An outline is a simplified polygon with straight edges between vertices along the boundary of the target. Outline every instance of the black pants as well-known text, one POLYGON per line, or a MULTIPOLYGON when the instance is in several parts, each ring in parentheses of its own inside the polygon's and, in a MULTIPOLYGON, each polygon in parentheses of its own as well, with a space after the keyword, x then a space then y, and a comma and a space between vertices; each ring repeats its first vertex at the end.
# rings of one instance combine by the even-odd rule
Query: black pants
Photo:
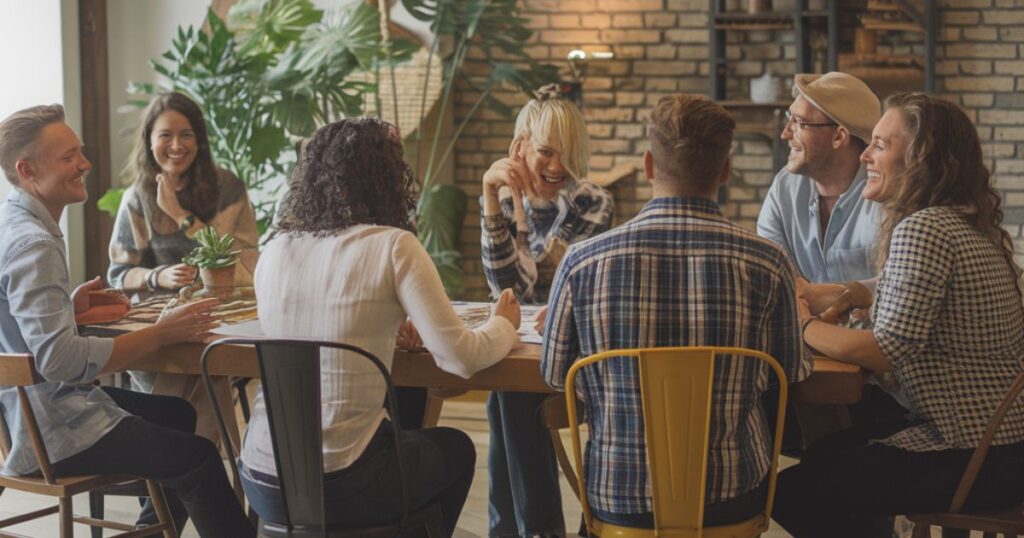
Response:
MULTIPOLYGON (((454 531, 470 488, 475 467, 475 450, 469 437, 458 429, 439 427, 402 432, 401 443, 409 506, 413 510, 435 501, 440 503, 446 533, 449 537, 454 531)), ((401 487, 390 425, 384 421, 360 457, 345 469, 325 474, 324 480, 326 519, 329 525, 367 526, 397 521, 401 516, 401 487)), ((279 488, 273 486, 275 479, 242 469, 243 486, 252 508, 265 520, 281 523, 285 521, 282 498, 279 488)))
POLYGON ((53 468, 57 477, 90 474, 129 474, 155 480, 168 489, 168 497, 177 497, 192 519, 200 536, 207 538, 242 538, 256 535, 231 488, 219 453, 211 442, 184 431, 195 424, 195 412, 186 401, 176 398, 103 387, 117 404, 134 416, 123 419, 109 432, 88 449, 54 464, 53 468))
MULTIPOLYGON (((888 517, 900 514, 940 512, 947 510, 972 452, 968 449, 925 452, 911 452, 879 444, 869 444, 870 439, 880 439, 908 427, 905 419, 877 425, 873 431, 858 429, 842 431, 823 438, 808 449, 800 463, 780 473, 777 484, 773 518, 796 538, 841 537, 867 538, 891 535, 892 527, 886 521, 888 517)), ((1024 499, 1024 442, 992 447, 966 502, 965 511, 1009 508, 1024 499)))

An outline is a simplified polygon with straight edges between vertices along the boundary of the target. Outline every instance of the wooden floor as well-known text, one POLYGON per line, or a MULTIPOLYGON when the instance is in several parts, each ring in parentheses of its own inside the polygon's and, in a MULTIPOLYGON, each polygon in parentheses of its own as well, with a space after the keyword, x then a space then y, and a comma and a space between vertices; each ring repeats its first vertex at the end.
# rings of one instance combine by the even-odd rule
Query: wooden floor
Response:
MULTIPOLYGON (((456 538, 482 537, 487 535, 487 482, 486 455, 488 447, 487 423, 483 404, 478 402, 451 401, 445 404, 440 424, 455 427, 467 432, 475 443, 478 455, 476 472, 468 501, 460 520, 456 538)), ((0 498, 0 519, 47 506, 47 499, 14 491, 5 491, 0 498)), ((129 522, 134 521, 139 509, 135 498, 111 497, 106 500, 108 517, 129 522)), ((48 538, 57 536, 56 518, 51 517, 11 527, 10 531, 34 537, 48 538)), ((578 502, 563 478, 561 488, 563 500, 563 507, 570 536, 574 536, 581 515, 578 502)), ((782 538, 790 535, 773 524, 772 529, 763 536, 767 538, 782 538)), ((76 513, 87 514, 87 497, 81 496, 75 500, 76 513)), ((84 526, 76 526, 75 537, 90 537, 89 529, 84 526)), ((193 538, 199 536, 190 524, 183 536, 193 538)), ((933 536, 940 536, 937 529, 933 529, 933 536)))

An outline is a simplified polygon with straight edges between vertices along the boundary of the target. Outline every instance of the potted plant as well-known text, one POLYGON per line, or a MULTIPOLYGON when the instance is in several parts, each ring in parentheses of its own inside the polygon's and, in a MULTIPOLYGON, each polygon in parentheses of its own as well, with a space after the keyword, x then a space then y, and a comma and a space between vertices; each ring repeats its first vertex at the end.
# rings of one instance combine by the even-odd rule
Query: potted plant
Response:
POLYGON ((182 262, 199 269, 201 279, 205 288, 210 295, 223 296, 229 295, 234 285, 235 265, 239 260, 238 255, 241 251, 231 250, 235 238, 229 234, 219 235, 212 226, 207 226, 196 233, 194 238, 199 244, 192 252, 183 258, 182 262))

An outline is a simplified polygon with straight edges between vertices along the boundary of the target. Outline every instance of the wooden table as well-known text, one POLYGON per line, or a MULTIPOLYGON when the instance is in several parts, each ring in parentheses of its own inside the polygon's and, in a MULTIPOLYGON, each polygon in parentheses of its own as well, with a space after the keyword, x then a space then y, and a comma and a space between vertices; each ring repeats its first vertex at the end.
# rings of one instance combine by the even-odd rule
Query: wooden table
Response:
MULTIPOLYGON (((497 390, 551 393, 555 392, 542 379, 539 366, 540 345, 520 344, 516 345, 505 359, 467 379, 443 371, 435 364, 432 356, 427 352, 396 351, 392 371, 395 384, 401 386, 473 390, 497 390)), ((858 401, 866 379, 864 371, 858 367, 820 356, 814 358, 813 374, 801 383, 793 385, 793 399, 800 402, 815 404, 850 404, 858 401)), ((182 344, 163 348, 133 363, 133 369, 165 373, 200 374, 199 359, 204 346, 199 344, 182 344)), ((213 351, 208 361, 211 375, 259 378, 259 370, 253 347, 240 345, 221 346, 213 351)))

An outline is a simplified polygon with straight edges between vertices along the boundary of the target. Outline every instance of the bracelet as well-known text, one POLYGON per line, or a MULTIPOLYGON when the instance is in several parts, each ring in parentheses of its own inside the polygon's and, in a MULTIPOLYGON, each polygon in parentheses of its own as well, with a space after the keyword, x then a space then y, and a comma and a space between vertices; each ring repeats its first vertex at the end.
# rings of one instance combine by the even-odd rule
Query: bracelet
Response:
POLYGON ((157 269, 151 269, 147 274, 145 281, 145 285, 149 291, 156 291, 157 287, 157 279, 158 273, 157 269))
POLYGON ((162 271, 168 267, 168 265, 162 265, 153 269, 147 274, 146 279, 146 286, 149 291, 157 291, 159 287, 158 280, 159 275, 162 271))
POLYGON ((804 333, 809 324, 814 321, 820 321, 820 317, 817 315, 812 315, 805 319, 801 324, 801 333, 804 333))

